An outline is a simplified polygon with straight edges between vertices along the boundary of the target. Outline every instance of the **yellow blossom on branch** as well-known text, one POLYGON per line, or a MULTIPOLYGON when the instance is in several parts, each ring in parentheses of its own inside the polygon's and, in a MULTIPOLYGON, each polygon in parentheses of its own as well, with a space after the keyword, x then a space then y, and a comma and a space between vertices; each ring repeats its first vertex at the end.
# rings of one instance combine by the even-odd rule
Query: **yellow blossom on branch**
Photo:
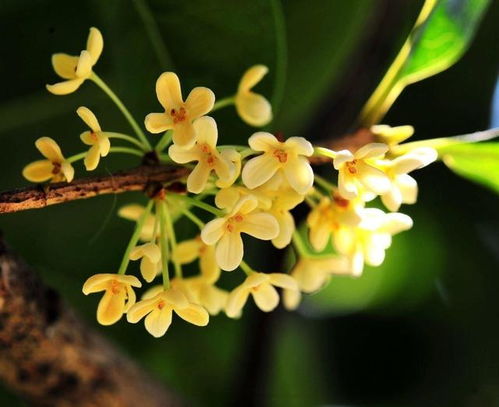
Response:
POLYGON ((86 79, 89 79, 92 74, 92 68, 97 62, 103 50, 103 40, 102 35, 97 28, 92 27, 88 36, 86 49, 80 52, 80 56, 73 56, 62 53, 52 55, 52 64, 55 71, 61 78, 66 80, 52 85, 46 85, 47 90, 56 95, 65 95, 76 91, 86 79))
POLYGON ((313 154, 313 147, 310 142, 301 137, 291 137, 284 142, 279 142, 274 135, 264 132, 257 132, 250 137, 248 141, 250 147, 254 150, 260 152, 264 153, 249 160, 242 169, 242 179, 244 183, 248 188, 253 189, 263 184, 271 179, 278 171, 283 173, 285 179, 295 191, 300 194, 304 194, 312 187, 314 179, 314 174, 310 164, 307 158, 313 154))
MULTIPOLYGON (((150 241, 157 236, 155 236, 155 229, 157 235, 160 228, 156 228, 156 216, 153 214, 149 214, 144 221, 143 225, 140 232, 140 240, 145 241, 150 241)), ((125 219, 137 222, 139 220, 145 209, 145 207, 141 205, 137 204, 130 204, 124 206, 119 209, 118 214, 121 217, 125 219)))
POLYGON ((220 275, 220 269, 217 264, 215 254, 215 247, 205 244, 199 235, 196 238, 184 241, 176 245, 176 246, 172 253, 172 260, 180 264, 188 264, 198 258, 199 258, 199 267, 201 275, 209 282, 213 283, 217 281, 220 275))
POLYGON ((193 121, 209 112, 213 107, 215 99, 214 93, 209 89, 205 87, 197 87, 192 90, 184 102, 182 96, 180 82, 178 76, 172 72, 164 72, 158 79, 156 83, 156 93, 158 100, 165 110, 163 113, 151 113, 146 116, 145 121, 145 126, 150 133, 160 133, 169 130, 173 130, 173 139, 174 143, 181 147, 186 148, 191 147, 195 142, 195 130, 193 126, 193 121))
POLYGON ((145 281, 149 282, 153 281, 156 276, 161 270, 161 252, 159 246, 154 243, 150 242, 145 244, 138 246, 132 249, 129 256, 130 260, 136 260, 141 259, 140 270, 143 277, 145 281))
POLYGON ((247 70, 242 76, 235 99, 235 107, 240 117, 247 123, 256 127, 264 126, 270 122, 272 118, 272 108, 270 102, 263 96, 254 92, 251 90, 255 85, 261 81, 268 71, 267 67, 263 65, 255 65, 247 70))
POLYGON ((210 315, 216 315, 225 308, 228 296, 228 292, 217 287, 203 275, 186 278, 176 278, 172 280, 172 286, 184 293, 190 302, 200 305, 207 310, 210 315))
POLYGON ((97 319, 100 324, 105 325, 111 325, 118 321, 121 317, 136 301, 136 297, 132 287, 141 287, 141 282, 133 276, 108 273, 106 274, 96 274, 87 279, 83 286, 82 290, 85 295, 102 291, 106 291, 99 303, 97 311, 97 319))
POLYGON ((392 127, 388 125, 375 125, 370 128, 371 132, 377 136, 379 142, 387 144, 391 147, 396 145, 402 142, 411 137, 414 133, 414 127, 409 125, 400 126, 392 127))
POLYGON ((23 176, 28 180, 32 182, 44 182, 49 180, 52 182, 59 182, 63 181, 72 182, 74 175, 74 169, 70 162, 66 161, 57 143, 52 139, 48 137, 42 137, 35 141, 35 146, 46 159, 33 162, 24 167, 23 172, 23 176))
POLYGON ((187 178, 187 188, 189 192, 200 194, 205 188, 210 175, 214 170, 219 180, 227 184, 230 179, 234 179, 234 174, 236 171, 234 164, 219 153, 216 147, 218 136, 217 126, 215 120, 207 115, 198 119, 192 124, 195 131, 195 144, 190 147, 184 148, 174 144, 170 147, 168 152, 170 157, 174 162, 182 164, 194 161, 198 162, 187 178))
POLYGON ((168 329, 172 321, 172 315, 173 311, 184 320, 198 326, 206 326, 209 321, 209 315, 207 311, 199 305, 191 303, 181 291, 173 288, 165 289, 162 287, 155 287, 145 294, 143 299, 131 307, 127 313, 127 320, 131 323, 136 323, 145 317, 145 326, 147 331, 154 337, 160 337, 164 335, 168 329))
POLYGON ((281 273, 272 273, 268 274, 255 272, 248 276, 244 282, 230 293, 227 301, 226 312, 229 317, 236 318, 240 316, 243 308, 250 294, 251 294, 258 308, 265 312, 269 312, 275 309, 279 302, 279 295, 275 287, 279 287, 290 290, 299 290, 296 281, 289 275, 281 273))
POLYGON ((110 148, 110 140, 106 133, 102 131, 97 118, 91 110, 83 106, 82 106, 77 109, 77 113, 83 121, 87 124, 91 131, 87 131, 81 134, 80 137, 83 143, 91 146, 84 160, 85 168, 89 171, 93 170, 98 166, 100 158, 108 155, 110 148))

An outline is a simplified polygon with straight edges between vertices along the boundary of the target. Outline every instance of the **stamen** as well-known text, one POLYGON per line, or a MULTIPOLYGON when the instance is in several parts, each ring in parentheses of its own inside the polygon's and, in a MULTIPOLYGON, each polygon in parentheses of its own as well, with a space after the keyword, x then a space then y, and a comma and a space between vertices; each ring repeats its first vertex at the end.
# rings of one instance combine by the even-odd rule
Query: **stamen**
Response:
POLYGON ((287 160, 288 156, 286 152, 284 150, 280 149, 276 149, 273 153, 274 157, 277 158, 280 163, 285 163, 287 160))

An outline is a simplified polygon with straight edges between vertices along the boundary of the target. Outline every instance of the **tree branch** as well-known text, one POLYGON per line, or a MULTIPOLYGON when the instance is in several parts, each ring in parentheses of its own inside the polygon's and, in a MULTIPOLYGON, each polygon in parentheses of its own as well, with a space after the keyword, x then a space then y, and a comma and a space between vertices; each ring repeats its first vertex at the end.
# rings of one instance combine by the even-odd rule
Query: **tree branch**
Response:
POLYGON ((0 240, 0 377, 11 388, 36 405, 56 407, 76 406, 93 407, 177 406, 181 403, 164 385, 154 380, 130 359, 122 354, 110 343, 83 323, 61 299, 58 293, 44 285, 31 269, 0 240))

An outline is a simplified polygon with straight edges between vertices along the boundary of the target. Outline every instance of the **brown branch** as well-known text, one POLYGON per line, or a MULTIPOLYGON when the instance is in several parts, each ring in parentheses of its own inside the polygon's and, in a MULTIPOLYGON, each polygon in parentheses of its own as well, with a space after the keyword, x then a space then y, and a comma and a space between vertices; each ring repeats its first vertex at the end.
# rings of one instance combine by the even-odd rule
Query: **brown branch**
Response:
MULTIPOLYGON (((169 165, 145 165, 106 176, 91 177, 75 180, 71 183, 55 183, 44 186, 38 185, 4 192, 0 193, 0 213, 8 213, 31 209, 41 208, 52 205, 74 200, 90 198, 98 195, 109 194, 116 194, 129 191, 144 191, 151 185, 159 183, 163 184, 178 181, 187 176, 190 170, 184 167, 169 165)), ((335 150, 348 149, 353 151, 370 142, 374 141, 374 135, 367 129, 360 129, 354 133, 345 135, 339 138, 317 143, 320 145, 335 150)), ((326 163, 331 159, 317 156, 310 158, 311 163, 315 165, 326 163)))
POLYGON ((184 167, 168 165, 144 165, 139 167, 110 175, 84 178, 75 180, 71 183, 62 182, 50 184, 46 186, 38 185, 0 193, 0 213, 7 213, 30 209, 41 208, 48 206, 78 199, 84 199, 105 194, 116 194, 128 191, 144 191, 150 184, 173 182, 186 176, 190 170, 184 167))
POLYGON ((35 405, 57 407, 75 406, 94 407, 179 406, 180 402, 165 386, 151 378, 130 359, 121 353, 109 342, 83 323, 61 299, 58 293, 44 285, 31 269, 0 240, 0 378, 12 389, 35 405))

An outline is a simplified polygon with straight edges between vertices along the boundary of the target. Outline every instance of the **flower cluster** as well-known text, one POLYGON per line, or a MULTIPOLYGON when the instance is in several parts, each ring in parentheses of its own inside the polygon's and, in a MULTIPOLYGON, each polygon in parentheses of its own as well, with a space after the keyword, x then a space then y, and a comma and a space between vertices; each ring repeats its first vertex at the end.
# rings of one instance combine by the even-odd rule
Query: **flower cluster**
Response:
POLYGON ((333 275, 361 276, 365 264, 378 267, 383 261, 393 235, 412 227, 411 217, 398 212, 402 204, 414 204, 417 197, 417 183, 408 173, 425 166, 437 159, 436 150, 424 147, 410 149, 399 155, 395 147, 413 133, 412 127, 374 126, 371 131, 376 140, 354 151, 315 147, 303 137, 284 138, 261 130, 249 136, 247 146, 219 145, 220 135, 213 114, 220 108, 233 105, 243 121, 252 126, 264 126, 272 120, 272 109, 268 99, 252 90, 269 70, 263 65, 253 66, 244 73, 235 94, 217 102, 213 91, 205 87, 195 87, 184 100, 179 77, 173 72, 162 73, 156 83, 156 96, 164 111, 147 114, 143 126, 151 133, 161 135, 153 149, 144 133, 120 100, 92 70, 103 49, 102 36, 97 29, 91 28, 86 48, 78 58, 56 53, 53 58, 54 70, 67 81, 47 87, 50 92, 60 95, 75 91, 87 78, 95 83, 110 96, 129 122, 136 136, 103 131, 94 114, 87 107, 79 107, 76 112, 90 129, 80 135, 89 149, 66 160, 54 140, 44 137, 36 141, 36 146, 46 159, 29 164, 22 173, 32 182, 71 182, 74 175, 72 163, 83 158, 87 171, 93 171, 99 164, 100 158, 114 152, 139 155, 154 153, 160 161, 185 166, 191 170, 185 181, 186 192, 170 191, 167 185, 150 196, 146 206, 135 204, 121 208, 118 215, 135 222, 135 228, 117 273, 98 274, 88 278, 83 287, 84 294, 105 291, 98 307, 97 318, 102 325, 114 324, 124 315, 131 324, 143 319, 148 332, 155 337, 163 336, 171 324, 173 313, 196 326, 207 326, 210 316, 224 311, 230 318, 239 318, 250 294, 257 307, 268 313, 279 305, 281 288, 285 308, 292 309, 298 307, 303 293, 313 293, 325 285, 333 275), (270 242, 276 249, 294 248, 296 263, 287 273, 254 271, 244 260, 245 255, 243 235, 270 242), (143 285, 137 277, 126 274, 131 261, 140 261, 140 273, 144 282, 151 283, 161 276, 162 284, 152 286, 137 302, 134 289, 143 285), (240 268, 246 276, 240 285, 228 292, 220 282, 224 274, 240 268), (199 230, 188 240, 177 243, 178 219, 190 220, 199 230), (310 208, 304 228, 298 228, 292 210, 299 205, 310 208), (312 167, 313 158, 321 158, 328 175, 320 177, 312 167), (389 212, 365 206, 378 197, 389 212), (198 273, 184 275, 186 265, 198 260, 198 273), (132 147, 110 147, 112 138, 130 143, 132 147))

